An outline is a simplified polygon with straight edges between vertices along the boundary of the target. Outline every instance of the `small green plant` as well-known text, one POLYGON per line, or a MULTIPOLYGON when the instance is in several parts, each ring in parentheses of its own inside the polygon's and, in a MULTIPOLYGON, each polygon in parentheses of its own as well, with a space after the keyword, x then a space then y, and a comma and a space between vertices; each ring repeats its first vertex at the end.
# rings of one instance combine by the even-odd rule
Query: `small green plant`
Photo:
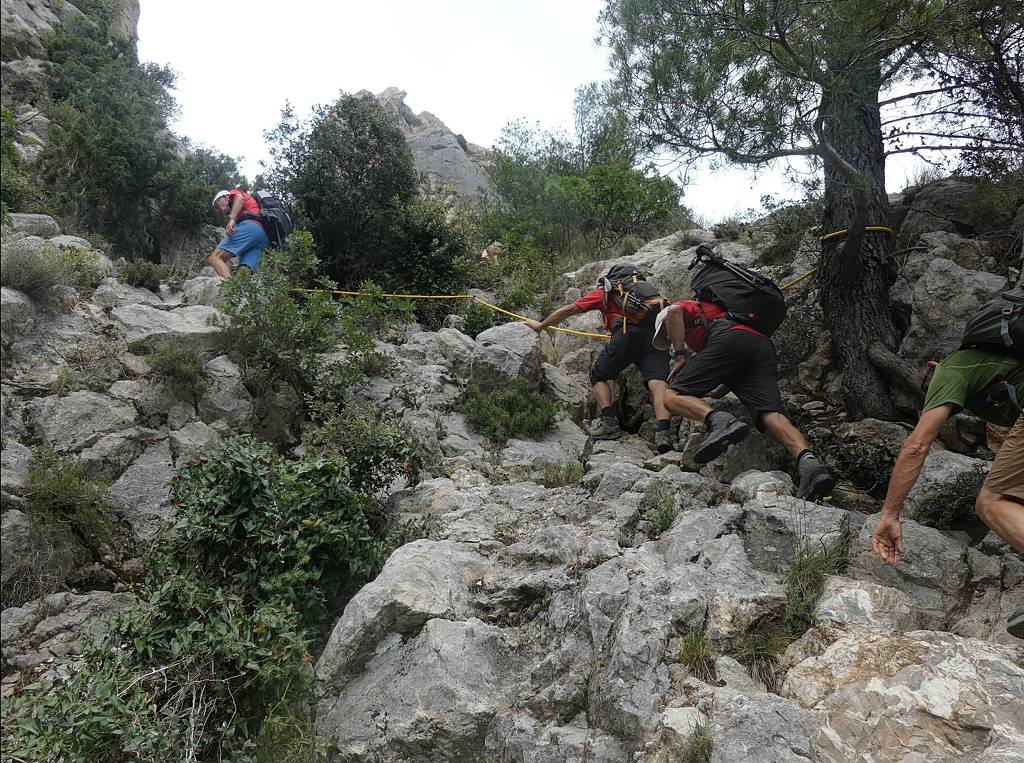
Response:
POLYGON ((716 680, 715 655, 705 627, 701 627, 689 630, 683 639, 678 655, 678 661, 687 666, 692 674, 700 680, 710 683, 716 680))
POLYGON ((161 281, 167 280, 171 274, 170 268, 165 265, 159 264, 146 260, 131 260, 123 262, 118 268, 117 273, 118 279, 134 287, 147 289, 153 292, 158 292, 161 281))
POLYGON ((650 533, 651 538, 657 538, 670 527, 676 516, 675 496, 670 488, 660 482, 653 482, 646 490, 640 506, 645 518, 652 525, 650 533))
POLYGON ((942 530, 961 530, 981 523, 974 510, 977 496, 985 480, 986 474, 981 468, 977 468, 959 475, 949 482, 940 486, 918 505, 912 516, 916 522, 942 530))
POLYGON ((463 332, 469 336, 474 338, 479 334, 495 325, 495 312, 475 301, 472 301, 462 314, 463 320, 463 332))
POLYGON ((69 366, 64 365, 59 370, 53 388, 55 393, 62 396, 76 390, 76 382, 75 375, 69 366))
POLYGON ((541 465, 541 483, 547 488, 555 488, 575 484, 580 480, 584 471, 583 464, 577 460, 558 462, 546 462, 541 465))
POLYGON ((753 630, 736 638, 732 648, 732 655, 750 671, 752 678, 763 683, 769 691, 776 691, 778 687, 778 678, 777 674, 779 659, 792 639, 790 635, 777 620, 770 618, 759 623, 753 630))
POLYGON ((833 434, 820 438, 816 443, 817 451, 827 465, 836 473, 842 475, 843 480, 863 492, 880 499, 888 482, 897 455, 899 446, 894 443, 838 437, 833 434))
POLYGON ((86 250, 57 250, 47 245, 41 248, 18 241, 5 246, 0 259, 0 282, 3 286, 20 291, 37 301, 49 301, 52 297, 52 289, 56 286, 65 286, 78 289, 94 286, 104 277, 106 270, 96 253, 86 250))
POLYGON ((683 747, 677 753, 676 760, 680 763, 710 763, 713 747, 713 732, 710 724, 700 723, 695 726, 683 747))
POLYGON ((535 439, 543 436, 553 427, 558 411, 554 402, 542 394, 534 390, 522 378, 514 378, 499 388, 489 392, 483 392, 475 386, 468 387, 458 409, 465 414, 467 422, 472 429, 485 435, 494 445, 501 446, 514 436, 521 435, 535 439))
POLYGON ((146 356, 146 361, 150 365, 154 378, 160 383, 187 397, 196 406, 209 384, 203 374, 205 358, 202 352, 192 347, 169 341, 160 344, 154 352, 146 356))
POLYGON ((29 474, 27 496, 29 510, 40 524, 54 532, 70 530, 84 546, 98 556, 112 540, 114 529, 105 495, 110 484, 91 479, 76 458, 60 456, 51 450, 42 450, 35 453, 29 474))

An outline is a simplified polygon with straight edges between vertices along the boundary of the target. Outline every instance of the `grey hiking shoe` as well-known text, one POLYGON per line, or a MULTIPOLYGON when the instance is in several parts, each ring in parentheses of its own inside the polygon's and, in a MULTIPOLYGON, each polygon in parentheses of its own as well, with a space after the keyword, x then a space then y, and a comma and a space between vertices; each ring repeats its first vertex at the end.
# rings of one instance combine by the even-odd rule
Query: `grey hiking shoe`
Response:
POLYGON ((693 461, 699 464, 705 464, 711 462, 727 450, 730 445, 740 442, 746 437, 750 429, 749 424, 724 411, 714 411, 710 416, 709 422, 708 435, 695 451, 693 461))
POLYGON ((617 439, 624 433, 618 420, 610 418, 606 418, 602 416, 595 420, 594 424, 590 427, 590 437, 595 440, 600 440, 617 439))
POLYGON ((668 453, 674 449, 676 442, 676 435, 670 428, 669 430, 661 430, 655 432, 655 446, 658 453, 661 454, 668 453))
POLYGON ((801 460, 798 465, 799 484, 797 492, 797 497, 804 500, 812 501, 830 494, 835 484, 836 480, 829 470, 814 456, 808 456, 801 460))
POLYGON ((1024 640, 1024 607, 1011 614, 1007 620, 1007 632, 1011 635, 1024 640))

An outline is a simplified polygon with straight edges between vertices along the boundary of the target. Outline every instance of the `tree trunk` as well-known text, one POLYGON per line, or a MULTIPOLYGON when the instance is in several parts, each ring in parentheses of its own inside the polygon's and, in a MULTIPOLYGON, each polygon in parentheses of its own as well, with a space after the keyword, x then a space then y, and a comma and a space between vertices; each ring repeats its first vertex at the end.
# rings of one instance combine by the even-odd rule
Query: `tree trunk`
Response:
POLYGON ((869 347, 875 345, 876 352, 895 351, 900 337, 889 310, 889 291, 897 273, 892 259, 892 237, 882 233, 864 232, 864 226, 886 226, 890 211, 885 190, 885 162, 878 103, 880 72, 876 69, 856 72, 847 71, 837 87, 822 99, 822 135, 840 157, 825 156, 824 230, 825 234, 849 228, 848 236, 823 242, 820 273, 822 304, 826 324, 831 334, 833 351, 844 373, 843 386, 844 399, 850 420, 868 417, 895 419, 897 412, 888 388, 890 383, 883 371, 869 360, 869 347))

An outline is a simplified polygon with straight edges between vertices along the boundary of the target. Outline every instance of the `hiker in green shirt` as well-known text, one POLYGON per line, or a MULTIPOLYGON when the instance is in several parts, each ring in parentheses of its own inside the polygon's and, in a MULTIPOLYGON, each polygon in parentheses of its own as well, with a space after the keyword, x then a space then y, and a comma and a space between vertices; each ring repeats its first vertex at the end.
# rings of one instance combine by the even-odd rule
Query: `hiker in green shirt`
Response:
MULTIPOLYGON (((980 349, 963 349, 953 353, 937 366, 929 385, 922 414, 915 428, 904 444, 895 464, 879 519, 872 538, 872 549, 887 563, 894 564, 903 550, 899 517, 908 494, 919 477, 929 450, 943 424, 955 413, 966 410, 993 424, 1014 427, 1000 449, 976 502, 977 515, 994 531, 1019 552, 1024 552, 1024 418, 1021 414, 1019 401, 1024 401, 1024 357, 1012 351, 980 349)), ((1024 609, 1011 615, 1007 630, 1013 635, 1024 638, 1024 609)))

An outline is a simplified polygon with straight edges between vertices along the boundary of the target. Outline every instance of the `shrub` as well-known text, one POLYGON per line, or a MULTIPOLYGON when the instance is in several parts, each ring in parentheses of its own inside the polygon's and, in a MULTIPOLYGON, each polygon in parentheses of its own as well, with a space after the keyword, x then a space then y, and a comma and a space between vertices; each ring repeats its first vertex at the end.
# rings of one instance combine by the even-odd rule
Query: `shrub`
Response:
POLYGON ((35 453, 29 474, 27 494, 28 508, 37 521, 57 532, 68 528, 85 547, 97 555, 112 541, 115 527, 109 516, 110 510, 105 497, 109 484, 91 479, 77 460, 72 457, 62 457, 50 450, 42 450, 35 453))
POLYGON ((170 268, 166 265, 154 263, 147 260, 128 260, 119 265, 117 271, 118 279, 134 287, 147 289, 155 293, 159 291, 160 282, 168 279, 171 274, 170 268))
POLYGON ((3 730, 5 754, 30 760, 231 760, 239 763, 263 760, 284 749, 307 751, 318 746, 297 708, 308 702, 313 682, 309 649, 347 594, 377 573, 395 538, 378 503, 352 488, 348 464, 342 455, 318 449, 299 459, 284 458, 251 437, 231 437, 185 464, 170 483, 176 518, 147 560, 147 579, 137 604, 116 617, 102 642, 89 650, 81 667, 49 688, 33 683, 4 708, 3 730))
POLYGON ((192 401, 194 406, 198 407, 198 401, 209 384, 203 374, 203 369, 206 359, 204 353, 194 348, 175 342, 168 341, 160 344, 154 352, 146 356, 146 360, 149 365, 156 380, 192 401))
POLYGON ((558 410, 554 402, 532 389, 522 378, 514 378, 499 388, 489 392, 483 392, 474 385, 468 388, 459 407, 470 427, 483 434, 495 445, 500 446, 516 435, 538 438, 547 433, 554 425, 558 410))
POLYGON ((106 275, 106 269, 97 253, 86 250, 57 250, 47 245, 41 248, 16 240, 5 247, 0 259, 0 282, 3 286, 20 291, 37 301, 50 300, 53 296, 52 289, 56 286, 65 286, 78 289, 94 286, 106 275))
POLYGON ((657 538, 670 527, 676 516, 675 496, 671 489, 661 483, 655 482, 648 487, 641 502, 640 507, 646 520, 651 523, 650 537, 657 538))
POLYGON ((713 732, 710 725, 701 723, 695 726, 685 744, 677 753, 676 760, 680 763, 709 763, 713 749, 713 732))
POLYGON ((496 325, 495 319, 496 313, 490 309, 482 305, 475 301, 471 301, 462 313, 463 321, 463 332, 473 338, 484 331, 496 325))
POLYGON ((942 530, 962 530, 981 523, 975 512, 975 502, 986 477, 985 471, 978 466, 970 471, 959 475, 936 489, 916 507, 912 517, 916 522, 942 530))
POLYGON ((690 629, 681 643, 677 661, 687 666, 692 674, 700 680, 710 683, 716 680, 715 655, 705 627, 690 629))
POLYGON ((816 444, 816 450, 832 471, 841 475, 844 481, 853 485, 862 492, 881 498, 892 471, 899 449, 898 444, 852 438, 842 438, 830 433, 819 438, 816 444))
POLYGON ((221 285, 219 306, 231 320, 223 332, 224 347, 242 361, 246 383, 260 395, 266 394, 280 382, 290 385, 301 396, 312 390, 319 367, 318 356, 333 349, 338 339, 337 326, 339 307, 330 292, 337 287, 331 280, 320 279, 314 284, 321 290, 308 293, 297 293, 287 275, 289 251, 266 253, 259 270, 250 276, 229 279, 221 285))
POLYGON ((558 462, 546 462, 541 465, 541 483, 547 488, 554 488, 576 484, 582 478, 584 471, 583 464, 578 460, 558 462))

